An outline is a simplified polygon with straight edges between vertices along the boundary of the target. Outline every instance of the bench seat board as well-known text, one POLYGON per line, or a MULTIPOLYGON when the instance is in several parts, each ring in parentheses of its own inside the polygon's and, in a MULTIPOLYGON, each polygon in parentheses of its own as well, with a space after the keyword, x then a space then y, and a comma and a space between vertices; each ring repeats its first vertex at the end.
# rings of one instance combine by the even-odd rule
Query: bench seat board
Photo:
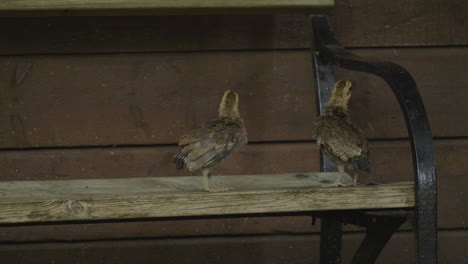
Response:
POLYGON ((334 5, 334 0, 239 0, 235 1, 221 0, 112 0, 10 0, 6 1, 0 1, 0 16, 12 16, 24 14, 31 15, 116 15, 141 14, 145 15, 152 14, 199 14, 222 13, 227 14, 231 13, 284 12, 327 13, 334 5))
MULTIPOLYGON (((373 185, 363 185, 343 187, 330 187, 338 175, 335 171, 326 173, 299 173, 291 174, 227 176, 214 176, 214 180, 221 186, 233 188, 230 192, 208 193, 202 190, 203 181, 201 176, 108 179, 35 181, 9 181, 0 183, 0 224, 19 223, 87 220, 110 220, 140 218, 171 217, 185 217, 219 215, 301 212, 331 210, 403 208, 414 207, 414 183, 407 182, 373 185)), ((342 178, 342 182, 352 182, 347 174, 342 178)))

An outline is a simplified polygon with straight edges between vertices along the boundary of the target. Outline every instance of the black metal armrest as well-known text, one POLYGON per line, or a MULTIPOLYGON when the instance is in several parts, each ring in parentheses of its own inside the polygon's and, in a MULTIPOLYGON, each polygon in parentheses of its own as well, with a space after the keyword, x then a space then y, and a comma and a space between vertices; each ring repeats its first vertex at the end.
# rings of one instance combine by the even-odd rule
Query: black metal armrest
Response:
MULTIPOLYGON (((408 71, 399 65, 393 63, 366 59, 353 54, 344 49, 336 40, 329 24, 327 16, 312 16, 311 21, 314 33, 314 51, 315 71, 319 92, 320 108, 324 109, 324 104, 329 97, 335 80, 334 66, 356 71, 371 73, 379 76, 387 82, 392 89, 400 105, 407 124, 411 145, 414 169, 416 202, 414 228, 417 235, 417 247, 418 263, 437 263, 437 193, 436 172, 431 129, 422 100, 415 83, 408 71)), ((326 170, 332 166, 326 161, 321 166, 326 170)))

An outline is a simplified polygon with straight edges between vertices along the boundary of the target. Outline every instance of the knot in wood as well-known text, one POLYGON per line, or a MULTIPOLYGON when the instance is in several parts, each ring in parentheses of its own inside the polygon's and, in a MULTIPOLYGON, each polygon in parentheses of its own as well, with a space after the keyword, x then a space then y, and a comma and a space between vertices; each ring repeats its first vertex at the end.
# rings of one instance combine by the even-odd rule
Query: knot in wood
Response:
POLYGON ((69 201, 67 205, 69 206, 67 206, 71 213, 76 214, 80 214, 84 211, 85 207, 84 206, 81 202, 77 201, 69 201))

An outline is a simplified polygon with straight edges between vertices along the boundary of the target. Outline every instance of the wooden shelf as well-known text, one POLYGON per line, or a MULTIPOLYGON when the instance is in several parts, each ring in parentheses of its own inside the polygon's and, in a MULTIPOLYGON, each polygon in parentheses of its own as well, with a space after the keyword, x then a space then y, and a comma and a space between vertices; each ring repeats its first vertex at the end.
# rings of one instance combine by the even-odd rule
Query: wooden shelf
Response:
POLYGON ((7 1, 0 1, 0 16, 38 15, 119 15, 140 14, 144 15, 153 14, 189 14, 226 13, 291 12, 318 13, 324 13, 329 11, 334 4, 334 0, 239 0, 235 1, 223 0, 114 0, 11 0, 7 1))
MULTIPOLYGON (((408 182, 366 186, 338 187, 329 187, 337 176, 335 172, 327 173, 315 173, 233 176, 214 176, 215 181, 221 186, 235 188, 229 192, 215 193, 207 193, 202 190, 202 176, 84 180, 42 181, 20 181, 0 182, 0 224, 82 220, 101 220, 161 217, 186 217, 190 216, 293 212, 332 210, 402 208, 414 207, 414 192, 413 183, 408 182)), ((346 174, 343 182, 350 182, 351 178, 346 174)))

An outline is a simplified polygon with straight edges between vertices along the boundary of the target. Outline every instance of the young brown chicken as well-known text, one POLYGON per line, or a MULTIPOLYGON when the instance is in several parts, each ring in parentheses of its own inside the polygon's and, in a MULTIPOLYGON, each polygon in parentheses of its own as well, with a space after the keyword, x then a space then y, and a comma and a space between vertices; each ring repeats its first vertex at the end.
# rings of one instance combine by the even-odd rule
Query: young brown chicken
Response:
POLYGON ((196 127, 187 134, 182 136, 179 141, 180 150, 175 156, 176 167, 180 169, 185 166, 190 172, 202 168, 204 178, 205 190, 209 192, 217 192, 230 190, 227 188, 220 188, 215 185, 211 178, 210 169, 222 161, 238 148, 247 143, 247 133, 243 121, 240 117, 238 109, 239 96, 236 92, 228 90, 223 95, 219 108, 219 115, 218 119, 213 120, 196 127))
POLYGON ((319 146, 324 154, 332 161, 336 164, 341 174, 335 181, 334 186, 343 185, 340 181, 343 174, 346 168, 353 169, 354 177, 354 185, 357 185, 357 169, 368 172, 370 171, 370 166, 368 158, 368 143, 363 131, 352 122, 349 116, 348 109, 348 102, 351 96, 351 82, 347 81, 338 81, 335 85, 332 95, 328 102, 328 106, 324 114, 318 117, 315 123, 315 135, 319 146))

